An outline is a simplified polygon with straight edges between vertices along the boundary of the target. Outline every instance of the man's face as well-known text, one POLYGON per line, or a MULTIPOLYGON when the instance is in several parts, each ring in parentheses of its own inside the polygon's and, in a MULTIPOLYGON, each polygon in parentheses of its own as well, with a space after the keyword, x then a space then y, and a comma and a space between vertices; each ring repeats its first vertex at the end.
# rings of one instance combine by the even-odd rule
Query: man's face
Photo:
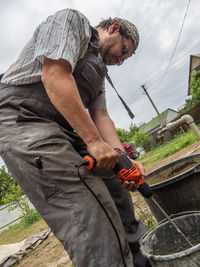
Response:
POLYGON ((131 40, 125 37, 120 34, 119 30, 114 30, 114 31, 107 35, 100 43, 100 52, 103 59, 103 62, 107 65, 119 65, 121 64, 128 58, 133 54, 133 44, 131 40))

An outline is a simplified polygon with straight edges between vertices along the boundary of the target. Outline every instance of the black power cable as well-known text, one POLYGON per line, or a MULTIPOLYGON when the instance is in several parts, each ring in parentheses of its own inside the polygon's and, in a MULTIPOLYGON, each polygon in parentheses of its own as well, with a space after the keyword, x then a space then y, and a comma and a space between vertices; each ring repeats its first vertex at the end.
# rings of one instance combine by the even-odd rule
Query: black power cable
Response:
POLYGON ((77 176, 79 177, 82 182, 91 193, 97 201, 103 210, 111 225, 115 233, 118 243, 120 251, 120 252, 124 266, 124 267, 128 267, 125 260, 123 252, 122 246, 119 235, 115 226, 111 218, 108 213, 103 204, 94 192, 90 187, 85 181, 83 177, 80 175, 79 168, 88 164, 84 162, 79 165, 76 165, 75 167, 77 176))
POLYGON ((186 8, 184 16, 180 30, 178 36, 174 49, 168 64, 166 69, 163 75, 160 80, 156 86, 157 87, 159 86, 166 75, 168 71, 169 68, 174 56, 175 52, 177 48, 180 37, 183 30, 183 28, 186 18, 189 7, 191 0, 189 0, 186 8))

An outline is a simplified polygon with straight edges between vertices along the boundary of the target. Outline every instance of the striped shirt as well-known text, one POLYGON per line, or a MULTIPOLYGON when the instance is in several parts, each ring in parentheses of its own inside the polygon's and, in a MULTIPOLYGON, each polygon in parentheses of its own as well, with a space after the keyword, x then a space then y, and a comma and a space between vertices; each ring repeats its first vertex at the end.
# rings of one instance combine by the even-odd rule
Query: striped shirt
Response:
MULTIPOLYGON (((46 21, 42 22, 36 29, 32 37, 23 49, 17 60, 4 74, 1 82, 12 85, 22 85, 29 84, 41 81, 42 67, 44 60, 44 56, 53 59, 59 59, 61 58, 67 60, 71 65, 73 73, 78 61, 83 58, 87 50, 89 40, 90 42, 91 34, 90 23, 86 17, 78 11, 69 9, 65 9, 55 13, 54 15, 48 17, 46 21)), ((94 103, 91 103, 91 107, 98 108, 106 110, 105 97, 105 88, 102 88, 103 94, 96 99, 95 99, 94 103)))

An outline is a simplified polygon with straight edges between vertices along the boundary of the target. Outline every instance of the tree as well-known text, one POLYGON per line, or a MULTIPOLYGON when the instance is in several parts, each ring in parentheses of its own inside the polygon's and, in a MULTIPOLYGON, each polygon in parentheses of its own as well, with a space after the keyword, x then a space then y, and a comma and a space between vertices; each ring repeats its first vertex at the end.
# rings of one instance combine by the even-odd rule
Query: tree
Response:
MULTIPOLYGON (((12 177, 10 173, 6 170, 5 166, 2 166, 0 169, 0 205, 1 205, 5 204, 5 200, 8 194, 12 194, 13 190, 15 191, 15 187, 17 187, 17 183, 12 177)), ((21 195, 23 195, 23 193, 21 190, 21 195)))
POLYGON ((27 209, 29 209, 27 201, 24 197, 24 194, 21 188, 17 183, 12 177, 10 173, 6 170, 5 166, 2 166, 0 169, 0 205, 2 205, 14 203, 10 209, 11 210, 12 210, 18 207, 21 209, 23 215, 24 214, 29 210, 27 209))
POLYGON ((140 125, 139 127, 134 124, 131 123, 130 127, 129 128, 131 138, 132 137, 139 131, 140 125))
POLYGON ((188 99, 187 99, 183 109, 178 113, 182 114, 186 112, 200 103, 200 70, 198 71, 194 71, 191 76, 191 79, 189 87, 191 91, 191 97, 188 99))
POLYGON ((119 138, 121 142, 121 143, 126 142, 132 141, 131 140, 135 134, 136 133, 139 131, 139 127, 134 124, 131 123, 130 128, 129 126, 129 131, 119 128, 117 128, 117 133, 119 138))
POLYGON ((200 103, 200 70, 198 71, 194 71, 191 76, 190 89, 191 87, 192 103, 193 107, 200 103))
POLYGON ((0 205, 13 204, 9 207, 8 211, 11 211, 17 208, 20 208, 22 217, 21 222, 26 226, 30 225, 37 221, 41 219, 39 212, 32 208, 30 208, 29 203, 27 198, 24 194, 21 188, 17 183, 12 177, 10 173, 6 170, 5 166, 4 166, 0 168, 0 205))
POLYGON ((151 141, 152 141, 150 136, 146 133, 141 132, 137 132, 134 136, 132 140, 133 140, 135 145, 137 146, 135 147, 142 147, 145 151, 149 151, 150 149, 151 141))
POLYGON ((16 185, 12 185, 10 189, 11 189, 10 191, 6 193, 5 197, 2 199, 2 203, 5 204, 13 204, 10 208, 9 206, 9 211, 13 210, 17 208, 20 208, 22 215, 25 215, 30 212, 30 209, 27 198, 25 197, 23 192, 20 186, 18 184, 16 185))
POLYGON ((131 140, 131 135, 129 131, 119 128, 117 129, 117 133, 121 143, 126 142, 131 140))

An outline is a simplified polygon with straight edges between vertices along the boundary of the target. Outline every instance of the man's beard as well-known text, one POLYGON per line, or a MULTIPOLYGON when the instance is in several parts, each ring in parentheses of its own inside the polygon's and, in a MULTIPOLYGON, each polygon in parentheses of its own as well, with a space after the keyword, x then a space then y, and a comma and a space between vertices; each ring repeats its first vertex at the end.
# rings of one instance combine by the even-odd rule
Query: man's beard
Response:
MULTIPOLYGON (((109 48, 108 47, 104 49, 102 59, 105 65, 108 64, 107 60, 109 53, 109 48)), ((100 53, 102 56, 102 52, 101 54, 102 50, 103 49, 100 49, 100 53)))

